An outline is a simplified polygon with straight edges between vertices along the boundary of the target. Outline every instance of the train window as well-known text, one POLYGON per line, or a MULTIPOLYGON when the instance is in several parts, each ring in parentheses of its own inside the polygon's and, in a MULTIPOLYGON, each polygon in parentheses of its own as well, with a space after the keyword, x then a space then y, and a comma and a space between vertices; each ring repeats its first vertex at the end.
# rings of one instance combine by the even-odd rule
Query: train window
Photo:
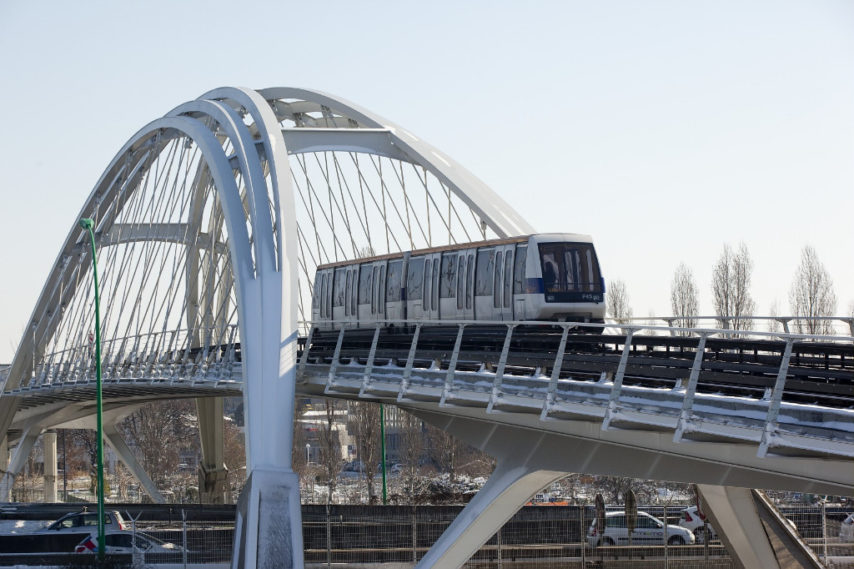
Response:
POLYGON ((408 265, 406 287, 407 295, 407 300, 418 300, 422 298, 423 290, 423 281, 425 260, 422 258, 410 258, 408 265))
POLYGON ((350 304, 349 300, 351 296, 352 290, 352 272, 347 270, 346 276, 346 280, 345 305, 345 315, 350 315, 350 304))
POLYGON ((560 292, 572 292, 586 290, 600 292, 601 284, 598 265, 592 245, 587 243, 540 243, 539 248, 542 266, 544 287, 547 291, 560 292))
POLYGON ((369 304, 371 297, 372 273, 370 265, 361 265, 360 268, 359 283, 358 300, 359 304, 369 304))
POLYGON ((457 283, 457 290, 456 294, 457 302, 457 309, 462 309, 464 305, 465 281, 465 255, 461 253, 458 257, 457 276, 458 274, 457 283))
POLYGON ((475 292, 476 296, 484 296, 493 294, 493 287, 494 257, 495 253, 494 249, 489 249, 485 250, 478 250, 477 257, 475 292))
POLYGON ((474 258, 474 254, 469 254, 467 264, 466 294, 466 308, 470 309, 472 304, 473 284, 474 269, 475 267, 474 258))
POLYGON ((516 249, 515 260, 514 283, 514 294, 524 294, 526 291, 526 269, 527 245, 518 245, 516 249))
POLYGON ((403 260, 389 261, 388 268, 386 288, 387 292, 386 297, 386 302, 394 302, 402 300, 401 299, 403 264, 403 260))
POLYGON ((371 310, 372 314, 375 314, 377 310, 377 286, 379 274, 379 269, 376 265, 372 269, 373 275, 372 279, 373 279, 371 295, 371 310))
POLYGON ((386 271, 386 267, 382 266, 380 269, 378 286, 377 287, 377 292, 378 296, 377 303, 377 309, 379 313, 384 312, 385 308, 385 293, 386 271))
POLYGON ((579 273, 580 257, 578 251, 574 249, 569 249, 564 252, 564 265, 566 270, 565 279, 568 290, 580 290, 580 285, 579 273))
POLYGON ((511 305, 512 289, 512 255, 511 251, 508 251, 505 256, 503 291, 504 296, 503 301, 503 306, 508 309, 511 305))
POLYGON ((353 278, 353 285, 350 296, 351 311, 351 315, 357 315, 357 298, 358 294, 359 274, 359 267, 357 266, 352 270, 353 278))
POLYGON ((431 285, 432 281, 431 279, 432 269, 432 260, 428 259, 426 262, 426 266, 424 274, 424 297, 422 305, 423 310, 429 310, 429 306, 431 297, 432 297, 431 292, 432 289, 431 285))
POLYGON ((457 254, 453 253, 447 253, 442 256, 441 266, 440 293, 440 298, 453 298, 455 294, 456 280, 456 268, 457 254))
POLYGON ((345 289, 345 268, 336 268, 334 272, 333 289, 333 308, 338 307, 344 307, 345 289))
POLYGON ((327 316, 326 298, 327 298, 327 275, 324 273, 321 277, 321 298, 320 302, 321 312, 321 317, 324 318, 327 316))
POLYGON ((438 259, 435 259, 433 264, 432 275, 432 285, 431 306, 432 310, 437 310, 439 307, 438 299, 439 295, 439 271, 440 265, 438 259))
POLYGON ((501 287, 500 283, 502 267, 502 261, 503 253, 499 251, 496 256, 495 267, 493 274, 493 293, 494 307, 498 309, 501 305, 501 287))

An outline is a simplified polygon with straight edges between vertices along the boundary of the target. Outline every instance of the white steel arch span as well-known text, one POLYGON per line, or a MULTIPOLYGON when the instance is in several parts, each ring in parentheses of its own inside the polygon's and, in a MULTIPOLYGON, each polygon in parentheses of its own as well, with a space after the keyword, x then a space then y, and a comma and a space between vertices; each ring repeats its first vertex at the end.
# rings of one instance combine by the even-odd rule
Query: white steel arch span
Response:
MULTIPOLYGON (((211 91, 143 127, 116 154, 76 216, 40 296, 14 358, 0 398, 0 434, 18 445, 3 484, 9 485, 39 433, 92 412, 85 404, 61 397, 93 381, 91 260, 76 222, 83 216, 95 219, 103 312, 102 327, 105 382, 117 385, 141 380, 215 382, 229 375, 220 358, 224 346, 240 346, 247 428, 247 461, 250 478, 242 497, 241 539, 234 563, 242 566, 301 565, 298 486, 290 464, 297 322, 308 319, 314 267, 320 263, 394 251, 534 232, 532 227, 478 179, 441 152, 399 127, 342 99, 307 89, 276 88, 259 91, 228 87, 211 91), (30 393, 41 390, 63 401, 26 414, 26 422, 14 424, 30 393)), ((203 448, 202 478, 211 495, 222 491, 222 459, 214 433, 222 402, 198 399, 203 448)), ((151 396, 134 395, 129 405, 151 396)), ((113 443, 121 455, 122 441, 114 438, 113 443)))

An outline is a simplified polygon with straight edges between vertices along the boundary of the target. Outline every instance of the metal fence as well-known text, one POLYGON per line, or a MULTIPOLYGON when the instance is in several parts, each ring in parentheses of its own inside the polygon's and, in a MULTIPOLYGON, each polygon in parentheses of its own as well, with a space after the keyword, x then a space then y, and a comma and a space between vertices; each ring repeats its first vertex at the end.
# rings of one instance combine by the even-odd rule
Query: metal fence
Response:
MULTIPOLYGON (((622 543, 602 545, 587 536, 596 513, 592 505, 586 506, 529 506, 516 513, 464 566, 470 569, 581 569, 594 568, 728 569, 736 566, 712 528, 696 528, 697 542, 677 545, 669 539, 636 537, 631 545, 622 543)), ((461 510, 463 506, 391 506, 315 505, 303 507, 304 556, 307 568, 364 568, 401 569, 414 567, 461 510)), ((233 520, 217 521, 186 520, 177 512, 170 521, 143 521, 144 513, 133 525, 133 531, 174 545, 171 551, 154 548, 136 555, 136 560, 149 565, 228 567, 231 559, 234 527, 233 520)), ((854 539, 839 536, 848 513, 845 508, 831 505, 779 507, 782 514, 789 520, 827 568, 854 568, 854 539)), ((638 509, 672 525, 678 524, 684 506, 642 506, 638 509)), ((10 557, 0 553, 0 565, 7 565, 10 557)), ((610 507, 607 511, 620 511, 622 507, 610 507)), ((17 555, 15 562, 25 564, 17 555)))

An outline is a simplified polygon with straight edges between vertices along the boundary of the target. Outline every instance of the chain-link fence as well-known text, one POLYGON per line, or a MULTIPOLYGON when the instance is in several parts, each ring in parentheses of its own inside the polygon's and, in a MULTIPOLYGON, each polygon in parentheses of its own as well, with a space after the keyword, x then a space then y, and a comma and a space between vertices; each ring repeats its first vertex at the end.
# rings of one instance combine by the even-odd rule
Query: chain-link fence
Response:
MULTIPOLYGON (((727 569, 735 565, 715 529, 701 520, 689 506, 639 506, 630 538, 626 516, 622 507, 606 507, 604 528, 597 527, 594 505, 568 506, 526 506, 515 514, 464 566, 469 569, 581 569, 596 568, 727 569)), ((463 506, 399 506, 303 505, 304 556, 307 568, 364 568, 401 569, 414 567, 461 511, 463 506)), ((136 559, 152 567, 162 563, 212 567, 227 567, 231 558, 234 533, 233 521, 186 521, 179 515, 168 521, 144 521, 145 514, 130 526, 139 535, 136 559)), ((850 514, 844 507, 823 504, 816 506, 779 506, 780 511, 827 568, 854 568, 854 523, 846 521, 850 514)))

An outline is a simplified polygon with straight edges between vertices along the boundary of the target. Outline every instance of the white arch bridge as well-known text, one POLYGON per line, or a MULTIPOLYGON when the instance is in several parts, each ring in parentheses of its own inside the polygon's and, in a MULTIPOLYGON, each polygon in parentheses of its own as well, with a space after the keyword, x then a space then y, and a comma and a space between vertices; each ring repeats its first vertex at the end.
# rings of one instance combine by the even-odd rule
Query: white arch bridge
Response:
POLYGON ((101 287, 106 439, 156 499, 159 495, 116 430, 115 423, 139 404, 159 398, 194 397, 198 405, 203 455, 200 476, 205 499, 215 501, 223 495, 222 396, 242 394, 245 401, 248 482, 241 498, 235 567, 302 567, 298 482, 291 468, 293 402, 295 393, 394 402, 496 456, 498 468, 484 488, 420 563, 422 567, 458 567, 539 488, 569 472, 602 473, 699 483, 717 528, 727 527, 728 543, 742 565, 770 567, 777 563, 772 532, 743 489, 759 487, 848 495, 854 483, 853 338, 739 333, 723 330, 587 325, 581 334, 572 324, 498 323, 486 329, 475 322, 443 322, 442 328, 398 322, 394 332, 350 329, 325 335, 309 332, 312 279, 316 265, 376 254, 534 233, 534 229, 496 194, 449 157, 393 123, 337 97, 310 90, 220 88, 182 105, 138 131, 115 156, 74 219, 9 369, 0 400, 2 446, 14 449, 3 482, 7 491, 39 435, 52 428, 88 424, 94 412, 93 295, 87 237, 76 223, 82 216, 95 219, 101 287))

